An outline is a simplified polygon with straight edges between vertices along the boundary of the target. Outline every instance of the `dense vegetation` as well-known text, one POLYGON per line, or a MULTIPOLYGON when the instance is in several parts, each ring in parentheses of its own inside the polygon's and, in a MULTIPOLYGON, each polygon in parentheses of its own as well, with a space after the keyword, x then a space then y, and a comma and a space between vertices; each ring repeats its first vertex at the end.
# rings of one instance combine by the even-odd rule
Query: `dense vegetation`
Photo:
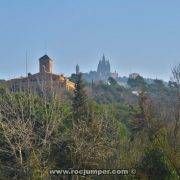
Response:
MULTIPOLYGON (((129 89, 119 86, 113 79, 109 79, 110 83, 108 85, 102 84, 85 87, 80 74, 76 78, 76 89, 72 95, 65 96, 61 96, 52 92, 38 94, 27 92, 17 92, 13 93, 2 86, 0 90, 0 179, 54 179, 58 178, 67 179, 67 176, 57 175, 53 175, 48 172, 53 169, 130 169, 135 168, 137 172, 129 175, 87 176, 86 179, 139 179, 178 179, 180 176, 180 123, 180 65, 173 69, 173 80, 167 87, 160 80, 155 80, 152 85, 148 85, 141 79, 128 83, 132 84, 129 89), (135 96, 131 92, 134 88, 139 90, 139 96, 135 96)), ((69 176, 68 179, 82 179, 82 176, 69 176)))

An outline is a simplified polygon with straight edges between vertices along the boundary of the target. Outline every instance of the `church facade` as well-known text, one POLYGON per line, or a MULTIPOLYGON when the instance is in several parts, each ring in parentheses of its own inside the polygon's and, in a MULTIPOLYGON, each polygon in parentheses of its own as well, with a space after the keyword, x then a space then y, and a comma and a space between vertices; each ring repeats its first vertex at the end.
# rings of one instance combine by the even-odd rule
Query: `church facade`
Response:
POLYGON ((99 78, 100 81, 105 81, 111 76, 111 72, 109 60, 105 60, 107 59, 105 58, 104 53, 101 61, 100 59, 97 69, 97 74, 99 78))

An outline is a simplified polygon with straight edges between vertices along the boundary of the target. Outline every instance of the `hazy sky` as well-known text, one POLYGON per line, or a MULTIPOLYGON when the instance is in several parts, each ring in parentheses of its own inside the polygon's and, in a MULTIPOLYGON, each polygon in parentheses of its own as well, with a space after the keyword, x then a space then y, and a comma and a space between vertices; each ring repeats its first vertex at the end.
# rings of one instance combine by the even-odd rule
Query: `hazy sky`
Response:
POLYGON ((54 61, 55 66, 54 71, 58 73, 64 73, 66 76, 75 71, 75 65, 79 62, 82 73, 91 70, 96 70, 98 62, 103 53, 110 59, 112 71, 117 70, 120 76, 127 75, 132 72, 138 72, 144 76, 168 80, 171 74, 170 69, 180 61, 180 0, 83 0, 0 0, 0 79, 5 78, 11 78, 25 74, 25 58, 26 50, 28 53, 28 71, 34 73, 38 71, 38 58, 45 54, 47 43, 48 54, 54 61))

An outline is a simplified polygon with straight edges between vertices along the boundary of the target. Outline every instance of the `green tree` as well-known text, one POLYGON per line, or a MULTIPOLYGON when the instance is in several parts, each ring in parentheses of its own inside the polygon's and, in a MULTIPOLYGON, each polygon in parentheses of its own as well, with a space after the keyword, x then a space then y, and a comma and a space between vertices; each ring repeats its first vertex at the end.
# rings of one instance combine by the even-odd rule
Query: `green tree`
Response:
POLYGON ((84 90, 85 86, 84 83, 82 79, 82 75, 80 72, 77 76, 77 80, 76 80, 74 93, 73 104, 73 116, 74 122, 83 121, 88 121, 90 120, 90 116, 88 104, 88 99, 85 89, 84 90))
POLYGON ((109 76, 108 81, 110 84, 111 85, 117 85, 117 81, 112 77, 110 77, 109 76))
POLYGON ((145 88, 147 84, 142 76, 138 76, 135 78, 129 78, 127 82, 128 85, 133 88, 145 88))
POLYGON ((171 178, 172 177, 170 168, 167 164, 166 162, 166 158, 164 154, 160 149, 156 148, 154 148, 146 151, 144 157, 143 157, 141 162, 139 168, 142 173, 145 173, 148 178, 148 179, 159 180, 163 180, 167 179, 167 180, 171 178))
POLYGON ((75 83, 76 83, 78 75, 76 74, 71 74, 71 77, 68 79, 71 81, 75 83))

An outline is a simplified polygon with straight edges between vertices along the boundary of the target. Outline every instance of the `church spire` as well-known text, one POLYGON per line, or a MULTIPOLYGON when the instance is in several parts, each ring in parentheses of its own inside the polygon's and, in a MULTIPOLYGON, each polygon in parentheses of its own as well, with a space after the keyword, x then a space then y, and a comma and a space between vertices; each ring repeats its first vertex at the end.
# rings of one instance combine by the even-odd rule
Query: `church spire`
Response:
POLYGON ((105 56, 103 52, 102 62, 103 61, 105 61, 105 56))

